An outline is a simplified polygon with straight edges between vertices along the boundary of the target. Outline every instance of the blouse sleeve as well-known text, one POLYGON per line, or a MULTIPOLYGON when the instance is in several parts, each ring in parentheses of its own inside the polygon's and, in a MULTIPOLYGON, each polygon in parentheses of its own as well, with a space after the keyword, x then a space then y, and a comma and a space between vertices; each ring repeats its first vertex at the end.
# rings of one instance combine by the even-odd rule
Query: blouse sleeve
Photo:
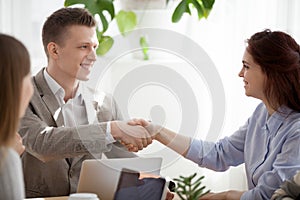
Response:
POLYGON ((12 149, 1 149, 0 157, 1 161, 0 172, 0 191, 1 197, 2 199, 19 200, 23 200, 25 196, 24 187, 24 182, 23 177, 22 166, 20 158, 18 154, 12 149))
POLYGON ((244 126, 240 127, 234 134, 229 137, 224 138, 215 143, 214 142, 210 142, 194 139, 191 144, 188 152, 186 158, 196 163, 200 166, 217 171, 223 171, 227 170, 231 166, 236 166, 244 162, 244 146, 246 134, 248 126, 248 121, 244 126))

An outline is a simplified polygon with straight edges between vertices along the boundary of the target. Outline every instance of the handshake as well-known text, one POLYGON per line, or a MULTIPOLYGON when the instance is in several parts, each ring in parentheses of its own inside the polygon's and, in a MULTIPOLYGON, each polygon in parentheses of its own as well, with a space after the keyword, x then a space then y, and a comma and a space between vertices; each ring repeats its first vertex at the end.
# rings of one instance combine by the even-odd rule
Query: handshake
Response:
POLYGON ((161 126, 157 125, 154 124, 142 119, 134 119, 127 122, 121 121, 112 121, 111 124, 111 132, 113 137, 117 140, 121 142, 128 150, 129 151, 136 152, 146 147, 150 144, 151 144, 153 139, 156 139, 157 134, 159 134, 162 128, 161 126))

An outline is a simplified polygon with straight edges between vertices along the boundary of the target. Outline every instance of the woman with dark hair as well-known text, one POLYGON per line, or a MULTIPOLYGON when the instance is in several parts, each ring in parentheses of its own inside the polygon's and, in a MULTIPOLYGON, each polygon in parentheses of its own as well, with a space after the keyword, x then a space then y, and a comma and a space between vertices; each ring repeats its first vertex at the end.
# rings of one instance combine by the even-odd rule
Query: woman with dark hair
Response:
POLYGON ((249 200, 270 199, 274 191, 281 185, 283 181, 292 177, 300 167, 300 78, 300 51, 299 46, 293 38, 284 32, 266 30, 255 34, 247 41, 247 46, 242 60, 243 66, 238 75, 243 79, 246 95, 262 100, 248 121, 232 135, 224 138, 215 143, 190 138, 180 135, 160 126, 152 124, 144 120, 134 120, 129 124, 134 125, 142 125, 148 129, 155 139, 187 158, 195 162, 201 167, 208 168, 217 171, 225 171, 231 166, 237 166, 244 163, 248 182, 248 191, 236 191, 232 190, 219 193, 210 193, 199 199, 224 199, 237 200, 235 199, 249 200))
POLYGON ((21 42, 10 36, 2 34, 0 34, 0 81, 1 79, 0 89, 1 93, 0 98, 0 108, 1 112, 0 119, 0 191, 1 199, 18 200, 24 199, 24 185, 21 161, 18 153, 21 153, 25 150, 19 147, 22 146, 21 138, 16 134, 19 124, 19 120, 24 114, 33 93, 33 88, 31 83, 30 70, 30 58, 27 50, 21 42))

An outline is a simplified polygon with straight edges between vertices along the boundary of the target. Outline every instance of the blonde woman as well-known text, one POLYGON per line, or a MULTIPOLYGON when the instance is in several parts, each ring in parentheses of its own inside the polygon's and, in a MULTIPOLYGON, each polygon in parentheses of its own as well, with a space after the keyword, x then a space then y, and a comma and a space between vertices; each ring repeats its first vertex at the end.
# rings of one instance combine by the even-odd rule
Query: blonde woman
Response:
POLYGON ((25 47, 21 42, 10 36, 4 34, 0 34, 0 81, 1 79, 0 89, 1 93, 0 98, 0 108, 1 112, 0 119, 0 191, 1 199, 18 200, 24 199, 24 185, 21 160, 19 156, 24 150, 21 139, 17 132, 20 118, 24 115, 26 108, 33 93, 33 89, 30 77, 30 60, 28 52, 25 47))

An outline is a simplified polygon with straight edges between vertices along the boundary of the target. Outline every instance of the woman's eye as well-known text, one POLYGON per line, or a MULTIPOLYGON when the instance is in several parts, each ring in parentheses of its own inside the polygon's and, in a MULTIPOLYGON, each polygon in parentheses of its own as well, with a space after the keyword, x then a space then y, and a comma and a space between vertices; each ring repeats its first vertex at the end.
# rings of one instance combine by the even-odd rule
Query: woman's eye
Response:
POLYGON ((242 66, 246 69, 249 69, 249 66, 245 65, 242 66))

